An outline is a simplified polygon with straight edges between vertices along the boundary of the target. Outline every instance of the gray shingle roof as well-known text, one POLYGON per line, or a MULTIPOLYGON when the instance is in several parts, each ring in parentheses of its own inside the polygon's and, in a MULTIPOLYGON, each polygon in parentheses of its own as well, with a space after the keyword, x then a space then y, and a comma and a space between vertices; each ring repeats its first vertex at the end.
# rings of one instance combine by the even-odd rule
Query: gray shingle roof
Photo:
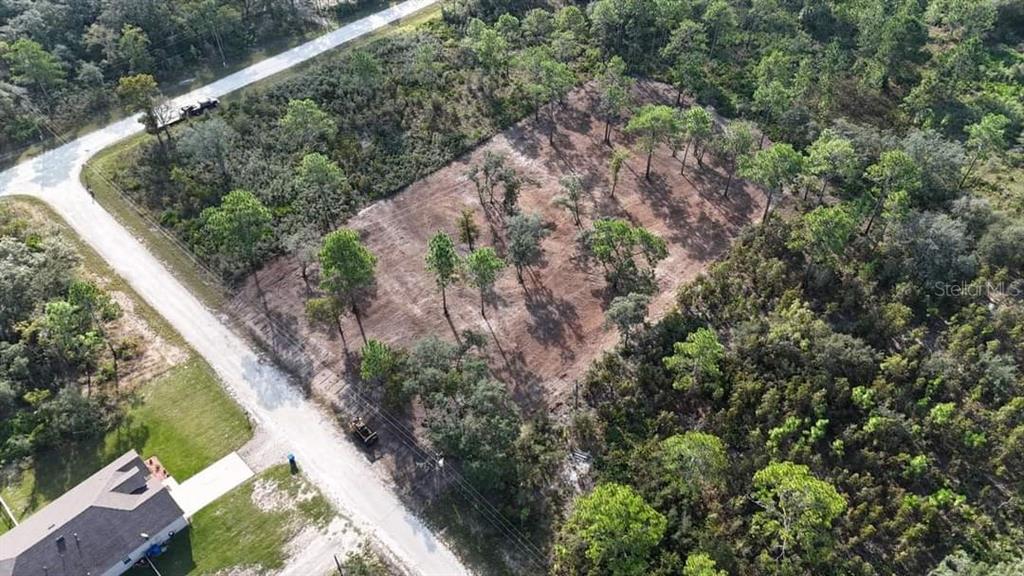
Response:
POLYGON ((131 552, 146 541, 142 534, 153 536, 182 516, 183 512, 160 481, 151 477, 147 467, 134 450, 123 455, 0 537, 0 576, 41 576, 45 573, 49 576, 79 576, 87 573, 97 575, 118 564, 131 552))

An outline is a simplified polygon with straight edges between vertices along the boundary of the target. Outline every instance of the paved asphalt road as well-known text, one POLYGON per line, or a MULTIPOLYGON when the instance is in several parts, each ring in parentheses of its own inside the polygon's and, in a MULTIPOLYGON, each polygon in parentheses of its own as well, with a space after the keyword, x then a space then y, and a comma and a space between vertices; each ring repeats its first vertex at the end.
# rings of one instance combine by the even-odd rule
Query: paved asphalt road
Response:
MULTIPOLYGON (((143 129, 137 118, 128 118, 93 132, 0 173, 0 196, 20 194, 45 200, 93 248, 204 357, 216 371, 234 397, 248 411, 257 424, 296 456, 299 464, 310 479, 356 524, 373 533, 414 571, 426 575, 450 575, 470 573, 424 523, 405 508, 390 487, 373 472, 362 453, 338 429, 334 422, 297 390, 282 371, 261 356, 249 342, 235 334, 225 321, 206 307, 124 227, 91 198, 80 181, 81 170, 88 159, 97 152, 143 129)), ((174 108, 204 98, 221 96, 283 70, 433 4, 438 0, 408 0, 247 68, 173 100, 174 108)))

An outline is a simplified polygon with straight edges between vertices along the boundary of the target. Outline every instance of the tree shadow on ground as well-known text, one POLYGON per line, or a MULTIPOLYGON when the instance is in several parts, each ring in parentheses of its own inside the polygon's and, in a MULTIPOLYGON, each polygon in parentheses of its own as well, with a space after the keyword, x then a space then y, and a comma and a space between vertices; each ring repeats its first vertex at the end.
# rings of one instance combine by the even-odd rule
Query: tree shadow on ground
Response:
POLYGON ((550 289, 544 285, 542 279, 532 270, 527 270, 524 275, 528 281, 523 287, 525 294, 525 305, 532 319, 526 329, 534 339, 543 344, 557 347, 560 351, 560 357, 563 362, 574 360, 576 356, 569 338, 570 333, 577 342, 583 338, 582 329, 576 307, 572 302, 564 298, 556 297, 550 289))
MULTIPOLYGON (((133 449, 141 451, 150 435, 148 426, 138 422, 127 414, 112 432, 84 438, 79 438, 64 445, 43 451, 32 457, 32 468, 34 472, 33 484, 23 504, 12 506, 12 511, 17 518, 24 519, 47 504, 58 498, 122 454, 133 449)), ((12 469, 4 472, 4 484, 14 485, 22 481, 24 472, 12 469)))
POLYGON ((541 379, 537 374, 530 369, 522 350, 512 347, 494 328, 490 319, 485 318, 485 324, 491 339, 492 346, 488 350, 489 355, 497 362, 492 363, 492 371, 495 377, 505 383, 512 385, 512 398, 523 408, 529 410, 539 409, 545 405, 544 391, 541 379))

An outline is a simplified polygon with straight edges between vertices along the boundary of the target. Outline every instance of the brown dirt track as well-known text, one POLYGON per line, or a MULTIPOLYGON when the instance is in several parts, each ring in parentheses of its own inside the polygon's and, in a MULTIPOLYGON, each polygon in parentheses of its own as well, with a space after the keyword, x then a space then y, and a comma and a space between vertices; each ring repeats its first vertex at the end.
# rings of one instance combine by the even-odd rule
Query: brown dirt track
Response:
MULTIPOLYGON (((602 144, 603 123, 587 113, 594 95, 583 88, 573 93, 560 117, 554 148, 548 145, 546 126, 527 118, 441 170, 414 183, 392 198, 374 203, 349 221, 379 260, 375 297, 363 308, 362 323, 367 336, 404 348, 431 334, 453 339, 464 329, 476 329, 490 336, 492 365, 526 410, 545 409, 558 413, 571 399, 573 382, 585 372, 594 358, 617 341, 615 330, 604 328, 604 311, 609 300, 601 267, 579 259, 575 227, 568 213, 551 202, 561 192, 557 180, 574 170, 583 177, 588 192, 584 224, 599 216, 621 217, 645 226, 666 239, 670 256, 656 268, 660 291, 652 301, 651 318, 659 317, 672 306, 676 287, 696 277, 726 249, 741 229, 759 217, 764 197, 751 185, 735 180, 728 200, 720 197, 725 175, 708 154, 701 169, 690 155, 685 176, 680 176, 680 162, 665 148, 654 155, 651 182, 643 179, 644 157, 636 154, 622 171, 615 198, 609 197, 608 164, 611 149, 602 144), (464 286, 449 290, 450 323, 441 312, 440 296, 431 277, 423 270, 427 239, 441 228, 456 237, 455 219, 464 206, 474 208, 482 233, 480 243, 502 247, 497 224, 486 219, 473 185, 464 176, 469 164, 482 158, 485 150, 505 152, 519 171, 537 182, 524 188, 519 204, 524 212, 540 212, 553 229, 543 243, 545 263, 527 274, 525 287, 519 285, 511 268, 505 271, 488 306, 487 321, 480 316, 477 292, 464 286)), ((358 365, 357 353, 362 344, 360 329, 351 314, 344 319, 345 342, 334 334, 309 327, 304 315, 304 301, 312 294, 301 278, 297 258, 283 255, 258 272, 264 294, 262 303, 251 278, 232 303, 233 310, 265 345, 299 372, 313 394, 335 401, 358 365)), ((646 84, 637 89, 639 102, 671 102, 674 96, 665 86, 646 84)), ((625 147, 627 139, 616 131, 612 140, 625 147)))

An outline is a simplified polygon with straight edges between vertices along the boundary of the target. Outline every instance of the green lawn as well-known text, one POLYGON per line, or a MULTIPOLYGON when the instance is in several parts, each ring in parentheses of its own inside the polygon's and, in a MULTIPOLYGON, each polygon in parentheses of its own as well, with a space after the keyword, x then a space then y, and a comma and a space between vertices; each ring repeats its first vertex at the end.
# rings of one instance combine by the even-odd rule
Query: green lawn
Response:
POLYGON ((33 468, 25 469, 13 482, 4 477, 0 492, 16 516, 23 518, 47 504, 132 447, 144 456, 156 455, 178 481, 182 481, 243 444, 251 435, 251 428, 244 413, 223 390, 211 368, 202 359, 194 358, 139 388, 136 397, 119 426, 101 438, 79 442, 72 446, 36 455, 33 468))
MULTIPOLYGON (((175 536, 165 554, 155 559, 154 563, 162 575, 210 574, 236 566, 260 567, 264 572, 272 572, 283 565, 286 559, 285 549, 288 542, 299 530, 308 525, 325 528, 335 513, 328 502, 300 475, 292 475, 286 464, 265 471, 229 493, 202 510, 193 517, 189 529, 175 536), (264 511, 253 501, 253 488, 258 483, 272 482, 275 492, 282 492, 274 500, 284 503, 283 509, 264 511)), ((149 567, 138 567, 127 573, 131 576, 149 576, 154 574, 149 567)))
POLYGON ((122 435, 128 442, 134 436, 144 437, 144 442, 130 444, 141 453, 157 455, 165 467, 181 482, 245 443, 251 437, 251 428, 244 413, 224 390, 210 367, 202 359, 194 358, 142 388, 135 406, 130 407, 128 424, 124 433, 118 432, 107 437, 107 447, 119 453, 122 435))

